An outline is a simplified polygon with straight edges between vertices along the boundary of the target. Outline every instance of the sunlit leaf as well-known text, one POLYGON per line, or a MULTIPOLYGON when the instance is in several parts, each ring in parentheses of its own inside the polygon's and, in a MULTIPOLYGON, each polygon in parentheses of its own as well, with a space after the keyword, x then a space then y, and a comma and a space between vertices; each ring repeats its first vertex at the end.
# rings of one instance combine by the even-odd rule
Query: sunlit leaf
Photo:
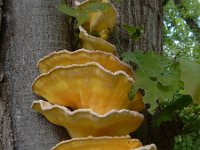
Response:
POLYGON ((83 8, 85 9, 82 9, 80 8, 81 11, 88 13, 102 11, 104 11, 110 7, 110 3, 103 3, 96 1, 91 1, 88 5, 83 8))
POLYGON ((100 11, 105 11, 109 6, 110 8, 110 4, 108 3, 104 3, 98 2, 94 0, 95 1, 92 1, 85 6, 84 9, 78 7, 72 8, 74 7, 70 7, 66 5, 65 0, 62 0, 60 4, 59 4, 57 8, 63 13, 69 16, 75 17, 76 18, 78 22, 78 26, 82 25, 82 24, 86 22, 88 18, 90 13, 100 11))
POLYGON ((77 15, 77 10, 74 8, 67 6, 64 0, 62 0, 60 4, 59 4, 57 8, 59 9, 57 10, 59 10, 65 14, 70 15, 68 16, 76 17, 77 15))
POLYGON ((172 100, 174 95, 179 88, 180 76, 180 72, 179 65, 178 63, 174 63, 166 57, 165 56, 157 55, 156 53, 152 52, 143 53, 141 52, 127 52, 122 55, 122 56, 124 60, 125 61, 129 62, 130 61, 136 64, 137 64, 136 77, 136 82, 134 85, 134 90, 132 91, 136 91, 139 89, 143 89, 145 90, 145 94, 144 99, 145 103, 149 103, 151 106, 150 108, 150 112, 154 113, 153 112, 157 106, 157 100, 169 99, 172 100))
POLYGON ((192 96, 194 102, 200 104, 200 64, 199 64, 194 61, 187 59, 182 59, 180 60, 181 74, 181 79, 184 83, 184 89, 186 93, 192 96))

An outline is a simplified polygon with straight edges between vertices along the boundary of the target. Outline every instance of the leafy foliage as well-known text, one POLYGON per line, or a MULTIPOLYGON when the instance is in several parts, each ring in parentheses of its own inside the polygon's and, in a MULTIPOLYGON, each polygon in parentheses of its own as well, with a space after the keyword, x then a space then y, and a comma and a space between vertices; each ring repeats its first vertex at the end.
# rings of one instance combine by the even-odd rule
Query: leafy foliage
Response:
POLYGON ((200 121, 200 105, 194 104, 191 105, 191 106, 184 109, 180 114, 180 116, 184 124, 184 134, 189 134, 187 133, 195 132, 199 130, 200 130, 200 125, 199 127, 200 121))
POLYGON ((200 64, 199 64, 194 61, 187 59, 182 59, 180 60, 181 74, 181 79, 184 83, 184 89, 186 93, 191 95, 194 101, 195 102, 200 104, 200 64))
POLYGON ((177 57, 182 56, 191 57, 189 58, 199 59, 200 53, 200 44, 198 40, 198 37, 200 40, 200 35, 197 29, 192 29, 191 28, 186 21, 185 18, 187 18, 197 24, 199 24, 199 29, 200 27, 200 22, 199 18, 200 10, 200 2, 197 0, 178 0, 180 1, 182 6, 181 8, 177 8, 174 2, 176 0, 170 0, 167 4, 164 9, 164 30, 163 28, 164 33, 163 38, 164 36, 163 47, 164 51, 170 56, 177 57))
POLYGON ((136 91, 139 89, 143 89, 145 90, 145 94, 144 99, 145 103, 150 103, 151 107, 150 106, 150 111, 153 112, 157 106, 157 100, 169 99, 171 100, 173 99, 173 95, 179 90, 179 84, 180 74, 179 63, 175 63, 171 60, 164 56, 158 55, 153 52, 141 53, 143 52, 127 52, 122 55, 124 61, 131 62, 137 64, 136 75, 136 82, 132 91, 136 91))
POLYGON ((169 104, 165 108, 161 110, 161 112, 157 118, 155 119, 154 124, 154 125, 159 126, 160 126, 161 123, 167 121, 171 121, 174 113, 177 111, 179 111, 183 109, 183 108, 188 106, 188 105, 192 103, 192 99, 191 96, 187 95, 176 95, 173 101, 169 102, 171 103, 169 104))
MULTIPOLYGON (((184 83, 184 90, 180 93, 190 94, 192 97, 194 102, 199 103, 199 99, 200 89, 199 83, 200 73, 199 75, 200 68, 197 62, 200 58, 200 16, 199 18, 200 10, 200 0, 169 0, 169 2, 165 5, 164 10, 164 37, 163 48, 165 53, 172 57, 176 57, 178 58, 184 56, 185 58, 180 60, 181 75, 181 79, 184 83), (198 60, 196 62, 188 59, 198 60)), ((200 138, 199 140, 200 132, 200 105, 194 105, 194 104, 182 110, 179 115, 184 124, 184 131, 183 135, 177 136, 175 143, 175 150, 188 150, 192 149, 199 150, 200 148, 200 138)))
POLYGON ((185 108, 180 114, 181 120, 182 120, 184 124, 183 131, 182 135, 177 136, 175 139, 176 144, 174 149, 177 150, 187 150, 192 149, 199 150, 200 146, 200 139, 199 141, 200 133, 200 125, 199 127, 200 121, 200 105, 195 104, 191 104, 190 106, 185 108))
POLYGON ((105 11, 109 6, 110 8, 110 4, 108 3, 103 3, 99 2, 96 0, 92 0, 88 3, 89 4, 85 6, 84 9, 82 9, 78 7, 73 8, 66 5, 65 0, 62 0, 60 4, 58 6, 58 10, 59 10, 65 14, 72 17, 76 18, 78 22, 78 26, 82 25, 88 18, 90 13, 93 12, 101 11, 105 11))
POLYGON ((198 131, 185 135, 181 135, 177 136, 175 140, 176 144, 174 148, 174 150, 200 150, 200 143, 199 139, 200 135, 200 131, 198 131))
POLYGON ((144 31, 143 32, 143 28, 139 27, 136 27, 138 28, 128 25, 123 25, 125 29, 126 29, 130 36, 132 40, 137 40, 141 35, 144 31))

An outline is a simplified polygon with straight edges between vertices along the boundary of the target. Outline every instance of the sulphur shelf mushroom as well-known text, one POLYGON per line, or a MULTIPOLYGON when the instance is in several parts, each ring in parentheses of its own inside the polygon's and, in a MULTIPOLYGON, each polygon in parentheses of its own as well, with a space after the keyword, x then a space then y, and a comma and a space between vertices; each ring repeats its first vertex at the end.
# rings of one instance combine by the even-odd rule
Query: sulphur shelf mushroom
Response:
POLYGON ((83 49, 80 49, 73 52, 71 52, 66 50, 62 50, 57 52, 54 52, 46 56, 38 62, 38 67, 40 72, 42 73, 46 73, 57 66, 66 66, 74 64, 82 64, 90 62, 96 62, 98 63, 106 69, 111 71, 114 72, 121 70, 125 72, 131 77, 133 77, 134 76, 132 68, 128 65, 119 60, 117 57, 109 53, 106 53, 102 51, 91 51, 83 49))
POLYGON ((95 137, 79 138, 75 138, 70 140, 64 141, 58 144, 54 147, 53 146, 52 150, 156 150, 156 146, 153 144, 146 146, 142 146, 142 143, 137 139, 132 139, 128 136, 118 137, 112 137, 104 136, 102 137, 95 137))
POLYGON ((136 139, 132 139, 128 136, 122 137, 108 137, 105 136, 101 137, 95 137, 79 138, 75 138, 70 140, 64 141, 56 145, 52 150, 130 150, 132 149, 141 147, 142 145, 140 141, 136 139))
POLYGON ((110 2, 109 0, 94 0, 96 1, 87 0, 82 3, 78 4, 77 8, 78 7, 81 9, 85 9, 88 5, 89 4, 96 2, 100 2, 107 5, 105 5, 105 9, 104 11, 100 11, 92 12, 90 13, 88 19, 83 25, 83 27, 88 31, 86 32, 94 33, 98 35, 103 39, 106 40, 108 37, 109 32, 112 31, 117 22, 117 12, 114 6, 110 2))
POLYGON ((139 111, 139 112, 144 110, 145 106, 144 102, 142 98, 142 94, 141 94, 140 90, 138 90, 135 95, 132 102, 130 104, 128 108, 128 109, 133 110, 139 111))
POLYGON ((108 70, 107 70, 97 63, 93 62, 83 64, 78 65, 76 64, 63 67, 57 67, 47 73, 41 74, 33 83, 32 88, 33 92, 49 101, 49 102, 69 107, 73 109, 77 109, 86 108, 91 109, 95 112, 99 114, 103 114, 113 109, 125 109, 127 108, 133 111, 135 100, 129 100, 128 93, 131 87, 134 83, 133 79, 129 77, 126 73, 122 71, 118 71, 114 73, 108 70))
POLYGON ((105 40, 104 40, 100 38, 89 35, 86 30, 82 27, 81 26, 79 27, 80 33, 79 35, 80 41, 82 48, 89 50, 97 50, 102 51, 116 55, 116 51, 117 51, 115 46, 105 40))
POLYGON ((134 149, 135 150, 157 150, 156 145, 155 144, 151 144, 149 145, 144 146, 134 149))
POLYGON ((79 109, 74 111, 70 111, 68 108, 61 106, 57 105, 53 105, 45 101, 40 100, 42 101, 34 101, 31 108, 39 112, 45 116, 48 120, 54 124, 65 127, 72 138, 77 137, 82 137, 95 136, 93 137, 102 136, 122 136, 127 135, 131 132, 135 131, 141 124, 143 121, 143 115, 135 111, 122 110, 116 111, 118 110, 113 110, 103 115, 100 115, 96 113, 89 109, 79 109))

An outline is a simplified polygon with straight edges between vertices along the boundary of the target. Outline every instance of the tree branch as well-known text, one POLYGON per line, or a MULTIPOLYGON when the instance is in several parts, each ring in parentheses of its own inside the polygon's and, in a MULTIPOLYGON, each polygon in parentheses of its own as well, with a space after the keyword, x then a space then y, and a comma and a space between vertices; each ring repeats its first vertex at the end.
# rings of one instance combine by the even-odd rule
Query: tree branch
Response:
MULTIPOLYGON (((190 18, 181 14, 181 16, 186 22, 193 32, 196 37, 198 42, 200 43, 200 37, 199 32, 200 34, 200 28, 197 23, 193 18, 190 18)), ((178 9, 178 10, 182 9, 186 11, 187 11, 186 7, 183 5, 182 0, 173 0, 174 2, 174 3, 178 9)))

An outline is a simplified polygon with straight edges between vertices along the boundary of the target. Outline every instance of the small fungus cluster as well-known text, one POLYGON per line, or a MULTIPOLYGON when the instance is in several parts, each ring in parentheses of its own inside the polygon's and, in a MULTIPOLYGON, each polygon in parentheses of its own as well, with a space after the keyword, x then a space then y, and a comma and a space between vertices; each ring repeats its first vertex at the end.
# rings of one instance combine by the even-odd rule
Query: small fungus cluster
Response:
MULTIPOLYGON (((80 39, 83 49, 72 52, 65 50, 54 52, 45 57, 38 62, 38 68, 41 74, 33 83, 32 88, 33 92, 47 100, 33 101, 32 108, 46 117, 51 123, 65 127, 72 138, 71 140, 64 141, 56 145, 52 150, 138 150, 155 150, 156 148, 154 144, 143 146, 139 140, 130 138, 129 133, 134 132, 142 124, 144 117, 140 112, 144 109, 144 105, 141 93, 138 91, 132 101, 129 99, 128 94, 129 90, 134 84, 134 73, 131 67, 119 60, 116 56, 116 50, 115 46, 106 41, 109 33, 113 28, 117 21, 117 12, 113 5, 107 0, 96 0, 103 3, 108 3, 110 7, 104 11, 91 13, 88 20, 80 28, 80 39), (96 32, 99 36, 95 37, 87 33, 96 32)), ((92 1, 87 1, 77 5, 77 7, 82 7, 82 9, 92 1)))

